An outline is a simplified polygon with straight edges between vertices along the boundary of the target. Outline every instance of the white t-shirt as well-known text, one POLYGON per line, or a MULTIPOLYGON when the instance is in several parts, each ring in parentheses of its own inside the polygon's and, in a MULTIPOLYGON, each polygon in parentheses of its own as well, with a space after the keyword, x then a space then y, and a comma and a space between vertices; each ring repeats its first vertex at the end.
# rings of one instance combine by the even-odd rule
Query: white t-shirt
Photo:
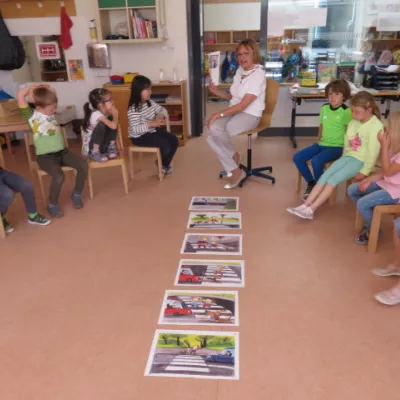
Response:
POLYGON ((231 85, 230 91, 232 98, 230 101, 230 106, 232 106, 240 103, 246 94, 251 94, 258 97, 243 111, 246 113, 253 115, 260 118, 265 107, 265 97, 266 83, 265 72, 261 65, 256 65, 255 69, 251 71, 245 71, 243 68, 239 67, 234 77, 232 87, 231 85))
POLYGON ((100 117, 104 116, 104 114, 97 110, 92 112, 90 119, 88 129, 83 132, 83 136, 82 153, 84 157, 88 156, 89 152, 89 146, 92 134, 98 123, 100 117))

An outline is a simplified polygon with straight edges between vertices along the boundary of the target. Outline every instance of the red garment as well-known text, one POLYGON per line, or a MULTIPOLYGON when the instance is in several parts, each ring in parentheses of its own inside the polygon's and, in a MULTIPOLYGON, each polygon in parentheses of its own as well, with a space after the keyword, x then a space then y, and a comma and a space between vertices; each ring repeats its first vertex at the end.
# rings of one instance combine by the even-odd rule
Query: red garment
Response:
POLYGON ((73 43, 71 38, 70 29, 72 28, 73 24, 72 20, 71 19, 68 15, 65 6, 62 6, 61 9, 60 17, 61 27, 61 47, 65 50, 71 47, 73 43))

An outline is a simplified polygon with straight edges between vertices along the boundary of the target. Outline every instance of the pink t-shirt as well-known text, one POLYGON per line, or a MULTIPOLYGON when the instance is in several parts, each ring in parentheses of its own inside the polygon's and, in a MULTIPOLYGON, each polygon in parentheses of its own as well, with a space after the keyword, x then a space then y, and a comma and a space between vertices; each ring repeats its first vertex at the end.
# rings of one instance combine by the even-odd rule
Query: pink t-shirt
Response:
MULTIPOLYGON (((394 175, 389 177, 385 177, 382 179, 376 182, 378 186, 387 191, 393 199, 400 199, 400 172, 394 175)), ((396 163, 400 164, 400 153, 399 153, 390 158, 390 162, 392 163, 396 163)))

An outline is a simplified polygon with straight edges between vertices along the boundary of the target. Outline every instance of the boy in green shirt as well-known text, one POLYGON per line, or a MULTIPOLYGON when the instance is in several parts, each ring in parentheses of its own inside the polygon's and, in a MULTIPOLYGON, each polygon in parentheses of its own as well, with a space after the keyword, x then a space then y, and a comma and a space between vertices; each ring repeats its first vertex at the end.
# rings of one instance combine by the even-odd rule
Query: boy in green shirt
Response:
POLYGON ((336 80, 328 84, 325 89, 325 93, 329 101, 329 103, 323 105, 320 114, 320 121, 318 138, 318 142, 296 153, 293 158, 294 163, 308 185, 303 197, 304 201, 308 196, 316 183, 322 175, 324 171, 324 165, 341 157, 343 151, 344 137, 347 126, 352 118, 351 110, 343 103, 349 99, 351 92, 349 84, 344 80, 336 80), (307 163, 311 160, 313 175, 307 163))
POLYGON ((52 217, 62 217, 63 213, 59 210, 58 203, 59 196, 64 179, 64 174, 61 166, 68 166, 74 168, 77 172, 75 188, 72 197, 72 201, 75 208, 82 208, 83 204, 81 196, 87 176, 88 168, 86 162, 72 153, 65 147, 63 133, 54 115, 57 107, 58 101, 55 90, 48 85, 31 85, 20 90, 17 95, 17 99, 22 115, 28 122, 33 134, 33 141, 36 153, 36 160, 40 168, 51 176, 50 197, 48 211, 52 217), (26 100, 27 96, 36 108, 31 108, 26 100))

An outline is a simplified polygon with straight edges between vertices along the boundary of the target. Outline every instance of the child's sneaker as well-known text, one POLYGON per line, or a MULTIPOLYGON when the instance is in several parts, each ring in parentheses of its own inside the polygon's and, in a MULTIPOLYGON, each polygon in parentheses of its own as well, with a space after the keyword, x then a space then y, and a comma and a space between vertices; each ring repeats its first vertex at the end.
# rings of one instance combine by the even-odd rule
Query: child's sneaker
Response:
POLYGON ((312 220, 313 218, 314 212, 311 207, 307 206, 305 208, 297 209, 294 210, 294 215, 295 215, 303 219, 305 219, 312 220))
POLYGON ((394 305, 400 304, 400 287, 394 287, 394 288, 384 291, 375 294, 374 296, 377 301, 385 305, 393 306, 394 305))
POLYGON ((28 217, 28 223, 35 225, 39 225, 46 226, 50 224, 51 222, 52 221, 45 218, 45 217, 40 214, 37 213, 35 217, 31 218, 32 217, 28 217))
POLYGON ((167 168, 163 167, 163 173, 166 174, 171 174, 173 172, 173 168, 170 166, 167 168))
POLYGON ((398 266, 393 265, 389 265, 385 268, 375 268, 370 271, 376 276, 383 277, 400 276, 400 267, 398 266))
POLYGON ((368 230, 365 228, 364 228, 359 235, 355 238, 355 242, 358 244, 363 245, 368 245, 369 235, 368 230))
POLYGON ((118 153, 117 149, 116 144, 109 144, 108 149, 108 154, 107 152, 108 159, 114 159, 118 157, 118 153))
POLYGON ((7 218, 2 217, 2 221, 4 228, 5 232, 8 233, 12 233, 14 230, 13 226, 5 219, 7 218))
POLYGON ((308 198, 315 185, 315 184, 312 183, 308 183, 308 185, 303 195, 302 199, 305 200, 308 198))
POLYGON ((291 207, 286 209, 289 213, 295 215, 296 213, 296 211, 300 211, 308 207, 304 204, 301 205, 297 207, 291 207))
POLYGON ((72 202, 75 209, 82 209, 84 206, 81 195, 79 194, 73 194, 72 197, 72 202))
POLYGON ((97 151, 95 151, 91 150, 89 153, 89 158, 97 162, 104 162, 108 161, 108 157, 103 154, 102 154, 97 151))
POLYGON ((49 204, 48 209, 49 214, 54 218, 60 218, 64 216, 64 215, 59 209, 57 205, 49 204))

